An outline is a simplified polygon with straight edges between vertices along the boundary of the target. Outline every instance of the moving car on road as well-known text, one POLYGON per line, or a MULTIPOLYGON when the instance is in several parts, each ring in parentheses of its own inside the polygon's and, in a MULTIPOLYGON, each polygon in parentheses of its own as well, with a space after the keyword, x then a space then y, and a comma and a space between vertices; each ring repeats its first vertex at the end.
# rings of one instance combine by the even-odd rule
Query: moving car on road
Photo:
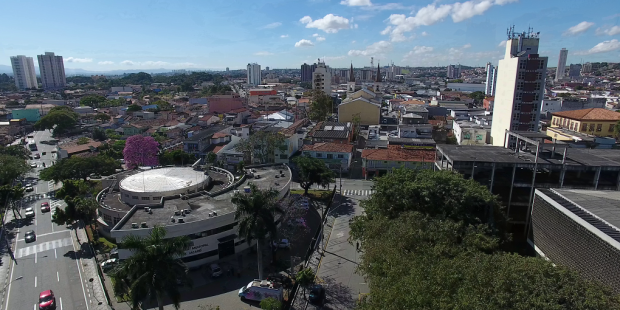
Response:
POLYGON ((56 302, 54 294, 52 290, 47 290, 42 292, 41 292, 39 296, 39 310, 52 310, 56 309, 56 302))
POLYGON ((40 159, 40 157, 41 157, 39 153, 35 153, 37 154, 34 154, 34 158, 36 159, 40 159))
POLYGON ((37 166, 37 164, 35 163, 31 163, 30 166, 32 168, 36 168, 37 166))
POLYGON ((50 210, 50 206, 48 202, 44 202, 42 203, 41 204, 41 211, 42 213, 47 212, 51 211, 50 210))
POLYGON ((34 242, 36 240, 36 236, 34 231, 32 230, 25 232, 25 242, 27 243, 34 242))
POLYGON ((25 210, 25 216, 28 218, 35 217, 35 213, 32 207, 30 207, 25 210))

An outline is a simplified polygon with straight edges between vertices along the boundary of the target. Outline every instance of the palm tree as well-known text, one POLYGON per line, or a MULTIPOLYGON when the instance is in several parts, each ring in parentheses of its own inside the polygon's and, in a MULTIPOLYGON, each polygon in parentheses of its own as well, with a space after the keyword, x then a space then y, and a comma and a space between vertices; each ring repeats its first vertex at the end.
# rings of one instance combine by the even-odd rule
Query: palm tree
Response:
POLYGON ((235 212, 235 220, 238 221, 238 234, 242 237, 250 244, 253 240, 257 240, 257 259, 259 275, 259 279, 263 279, 263 266, 262 253, 264 240, 269 236, 274 240, 277 235, 277 227, 275 221, 275 213, 281 214, 285 212, 277 205, 278 192, 273 189, 263 190, 259 190, 255 184, 250 184, 250 193, 246 194, 241 192, 236 193, 232 198, 232 202, 237 208, 235 212))
POLYGON ((187 267, 180 259, 191 245, 190 239, 185 236, 165 239, 166 233, 165 227, 155 226, 147 237, 143 237, 132 235, 125 237, 122 242, 121 247, 132 251, 133 255, 122 263, 113 271, 112 275, 116 280, 116 285, 126 284, 129 288, 129 295, 132 305, 132 309, 139 309, 141 301, 148 297, 156 300, 160 310, 164 309, 164 296, 168 296, 172 301, 175 309, 179 309, 180 303, 179 281, 184 284, 191 285, 191 280, 187 274, 187 267))

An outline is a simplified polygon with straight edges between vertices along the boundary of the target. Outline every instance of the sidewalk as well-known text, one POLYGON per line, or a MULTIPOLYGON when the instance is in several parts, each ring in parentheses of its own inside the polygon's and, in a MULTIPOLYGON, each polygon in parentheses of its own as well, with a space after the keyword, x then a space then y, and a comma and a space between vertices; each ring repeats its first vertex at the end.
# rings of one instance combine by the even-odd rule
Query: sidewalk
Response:
POLYGON ((84 229, 84 226, 81 222, 78 227, 71 234, 74 244, 78 251, 76 251, 80 264, 83 285, 89 298, 89 309, 96 310, 110 310, 114 308, 109 306, 106 298, 102 282, 97 270, 98 266, 94 257, 95 253, 94 250, 88 242, 87 234, 84 229))
POLYGON ((1 263, 0 266, 0 310, 4 310, 7 290, 9 284, 11 280, 10 275, 11 266, 13 262, 6 246, 7 242, 13 251, 14 247, 14 243, 12 239, 8 239, 4 234, 5 233, 12 234, 15 226, 10 222, 14 219, 12 211, 7 211, 5 219, 5 224, 6 232, 1 233, 0 246, 1 263))

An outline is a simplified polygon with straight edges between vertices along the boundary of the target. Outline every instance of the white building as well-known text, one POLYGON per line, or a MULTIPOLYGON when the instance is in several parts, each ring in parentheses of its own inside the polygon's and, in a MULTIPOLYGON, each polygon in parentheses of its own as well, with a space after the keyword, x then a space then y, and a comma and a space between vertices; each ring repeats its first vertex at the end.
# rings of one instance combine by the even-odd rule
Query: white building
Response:
POLYGON ((516 34, 512 28, 506 44, 505 58, 498 62, 503 71, 498 74, 496 91, 493 110, 493 121, 491 135, 491 143, 496 146, 505 146, 506 131, 539 131, 540 106, 543 99, 548 58, 538 56, 539 40, 539 35, 533 32, 516 34))
POLYGON ((485 95, 489 96, 493 96, 494 94, 494 89, 496 84, 497 78, 497 70, 489 61, 486 66, 486 78, 485 95))
POLYGON ((463 120, 459 121, 453 121, 453 131, 458 144, 461 145, 485 145, 489 144, 490 140, 491 127, 487 123, 483 121, 478 121, 463 120))
POLYGON ((43 55, 38 55, 38 60, 40 73, 42 84, 44 89, 57 89, 62 88, 66 86, 66 82, 63 58, 62 56, 57 56, 52 52, 47 52, 43 55))
POLYGON ((568 51, 566 48, 562 48, 559 55, 558 66, 557 64, 555 80, 557 81, 563 78, 565 75, 566 64, 568 51))
POLYGON ((27 57, 23 55, 19 55, 10 57, 16 87, 20 90, 31 88, 38 88, 38 84, 35 71, 32 57, 27 57))
POLYGON ((261 83, 261 67, 259 64, 253 63, 247 65, 247 83, 254 86, 262 84, 261 83))
POLYGON ((331 93, 331 71, 326 66, 324 62, 319 59, 317 66, 313 73, 312 81, 313 89, 318 89, 323 90, 323 92, 329 96, 331 93))
POLYGON ((447 67, 447 78, 450 79, 456 79, 460 78, 461 74, 461 66, 459 65, 450 65, 448 66, 447 67))

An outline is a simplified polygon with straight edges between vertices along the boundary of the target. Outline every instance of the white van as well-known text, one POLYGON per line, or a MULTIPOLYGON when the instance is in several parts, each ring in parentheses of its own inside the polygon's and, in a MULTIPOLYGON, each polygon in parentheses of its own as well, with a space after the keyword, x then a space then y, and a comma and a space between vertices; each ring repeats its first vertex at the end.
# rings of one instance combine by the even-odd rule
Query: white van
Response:
POLYGON ((260 301, 266 298, 275 298, 282 301, 283 297, 283 290, 280 284, 276 283, 272 281, 262 280, 255 279, 246 286, 240 288, 238 293, 242 300, 251 300, 260 301))

